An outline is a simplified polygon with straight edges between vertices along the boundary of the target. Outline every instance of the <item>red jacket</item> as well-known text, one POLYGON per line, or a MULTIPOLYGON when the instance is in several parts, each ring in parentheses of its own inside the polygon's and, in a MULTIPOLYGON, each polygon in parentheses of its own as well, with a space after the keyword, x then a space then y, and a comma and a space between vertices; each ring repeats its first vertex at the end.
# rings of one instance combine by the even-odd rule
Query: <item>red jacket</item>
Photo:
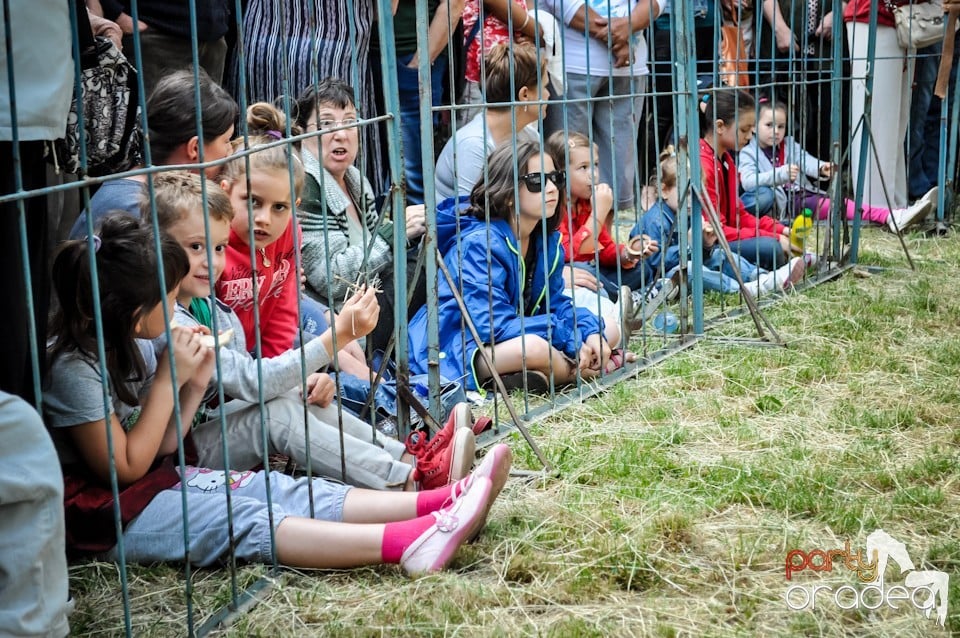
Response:
MULTIPOLYGON (((298 309, 299 288, 293 241, 293 225, 291 220, 285 231, 276 241, 265 248, 263 252, 256 251, 257 283, 261 337, 261 357, 275 357, 292 348, 299 324, 298 309)), ((250 247, 231 229, 226 255, 226 267, 216 286, 217 297, 232 308, 243 326, 248 348, 254 351, 254 305, 252 280, 253 270, 250 264, 250 247)))
POLYGON ((592 214, 592 208, 589 200, 579 200, 575 205, 570 217, 565 214, 557 212, 562 215, 558 228, 561 235, 561 242, 567 262, 581 261, 586 262, 590 261, 597 257, 599 264, 604 267, 617 267, 617 256, 620 248, 611 236, 604 225, 600 224, 596 236, 597 249, 582 253, 580 251, 583 242, 594 236, 595 230, 592 214), (568 223, 572 218, 572 226, 568 223))
POLYGON ((758 218, 747 211, 739 197, 739 177, 733 157, 729 152, 724 153, 723 159, 718 158, 714 150, 705 140, 700 139, 700 153, 703 176, 704 191, 716 210, 721 221, 725 238, 729 241, 734 241, 764 236, 779 238, 786 227, 766 215, 758 218))
MULTIPOLYGON (((843 16, 844 22, 848 22, 869 23, 871 4, 871 0, 850 0, 847 4, 843 12, 843 16)), ((877 22, 878 26, 882 26, 895 27, 895 22, 892 12, 887 8, 886 3, 882 0, 874 0, 879 2, 877 22)), ((905 4, 904 0, 892 0, 891 4, 898 6, 905 4)))

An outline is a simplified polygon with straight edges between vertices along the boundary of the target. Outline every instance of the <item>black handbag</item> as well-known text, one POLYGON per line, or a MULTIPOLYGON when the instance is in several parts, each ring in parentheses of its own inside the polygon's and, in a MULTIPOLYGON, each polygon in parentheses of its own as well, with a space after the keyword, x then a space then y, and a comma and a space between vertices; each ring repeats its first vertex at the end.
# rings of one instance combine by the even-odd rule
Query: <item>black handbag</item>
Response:
POLYGON ((53 161, 61 170, 70 173, 81 173, 81 160, 80 109, 82 104, 84 140, 87 164, 85 174, 96 176, 110 175, 133 167, 141 163, 142 133, 140 118, 139 94, 136 70, 108 38, 93 36, 85 8, 82 3, 78 3, 77 22, 81 61, 80 95, 75 93, 68 118, 65 137, 55 142, 53 161))

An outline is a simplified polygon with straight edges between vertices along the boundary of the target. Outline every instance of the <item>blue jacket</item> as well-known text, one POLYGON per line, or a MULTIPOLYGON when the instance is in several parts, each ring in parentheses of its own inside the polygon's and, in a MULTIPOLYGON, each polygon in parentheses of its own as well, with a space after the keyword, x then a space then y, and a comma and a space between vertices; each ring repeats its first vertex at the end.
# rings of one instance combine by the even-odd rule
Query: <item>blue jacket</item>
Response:
MULTIPOLYGON (((470 215, 458 214, 468 206, 468 197, 444 200, 437 208, 438 246, 483 344, 501 343, 522 335, 538 335, 568 356, 575 359, 586 337, 602 332, 602 322, 586 308, 574 308, 571 299, 562 294, 564 257, 558 231, 548 235, 545 246, 541 235, 531 238, 530 250, 537 254, 536 265, 528 284, 524 284, 525 268, 514 233, 507 222, 498 219, 487 223, 470 215)), ((475 390, 479 387, 475 366, 475 355, 479 345, 473 339, 469 329, 461 324, 461 313, 445 277, 441 273, 438 277, 440 375, 455 381, 463 378, 465 387, 475 390)), ((411 373, 422 374, 428 371, 427 308, 423 306, 410 322, 408 330, 411 373)))

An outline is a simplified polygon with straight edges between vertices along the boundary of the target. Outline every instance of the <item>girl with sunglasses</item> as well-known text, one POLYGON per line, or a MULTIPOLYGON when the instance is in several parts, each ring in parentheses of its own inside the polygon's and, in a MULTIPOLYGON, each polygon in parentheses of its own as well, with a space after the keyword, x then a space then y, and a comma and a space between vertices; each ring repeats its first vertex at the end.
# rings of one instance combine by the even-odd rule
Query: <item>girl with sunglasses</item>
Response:
MULTIPOLYGON (((510 145, 501 146, 490 156, 486 173, 474 187, 469 197, 447 200, 437 210, 438 246, 454 285, 479 336, 479 343, 465 326, 457 298, 443 275, 438 278, 439 362, 441 376, 451 379, 464 378, 467 389, 477 390, 490 380, 496 370, 508 387, 544 393, 550 390, 550 375, 555 385, 575 381, 578 370, 585 379, 595 377, 608 362, 611 349, 603 335, 603 322, 586 308, 576 308, 563 293, 562 269, 564 262, 557 225, 565 177, 537 142, 522 142, 514 148, 510 145), (478 353, 482 347, 491 357, 493 370, 478 353)), ((411 373, 427 373, 428 364, 427 309, 422 307, 409 326, 411 373)))

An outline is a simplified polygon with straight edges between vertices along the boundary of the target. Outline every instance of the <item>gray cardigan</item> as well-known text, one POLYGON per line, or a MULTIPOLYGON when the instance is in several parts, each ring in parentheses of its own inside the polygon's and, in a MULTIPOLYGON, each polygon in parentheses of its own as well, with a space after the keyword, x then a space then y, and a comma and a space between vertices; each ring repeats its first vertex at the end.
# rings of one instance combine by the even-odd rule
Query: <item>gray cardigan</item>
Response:
MULTIPOLYGON (((234 331, 232 340, 220 349, 220 367, 225 396, 254 403, 258 401, 259 378, 257 372, 257 361, 247 350, 243 328, 235 313, 221 301, 215 301, 212 305, 216 314, 217 328, 221 333, 231 327, 234 331)), ((268 401, 299 387, 301 383, 301 348, 287 350, 282 354, 274 357, 261 359, 263 398, 268 401)), ((307 375, 329 364, 332 359, 320 339, 316 337, 302 347, 307 375)), ((177 304, 174 322, 185 327, 195 327, 201 324, 183 305, 177 304)), ((205 402, 216 397, 216 369, 205 397, 205 402)), ((157 353, 162 353, 166 347, 165 334, 152 342, 157 353)))
POLYGON ((377 226, 378 215, 372 186, 356 167, 350 166, 345 176, 345 181, 366 231, 366 245, 350 245, 347 212, 349 200, 330 173, 323 168, 310 152, 303 149, 302 154, 306 175, 305 185, 301 203, 297 210, 302 236, 301 254, 303 271, 307 281, 307 291, 310 296, 338 312, 342 306, 350 283, 355 282, 362 270, 370 275, 389 273, 393 262, 392 237, 392 221, 377 226), (332 281, 328 282, 326 261, 329 254, 332 281), (364 257, 367 247, 370 251, 364 267, 364 257))
POLYGON ((763 185, 774 189, 777 212, 784 212, 787 207, 787 195, 783 185, 790 182, 789 175, 789 164, 796 164, 801 168, 796 183, 808 191, 824 193, 807 178, 818 179, 820 167, 826 163, 808 153, 790 136, 786 136, 783 141, 784 151, 784 165, 776 168, 764 152, 760 150, 755 137, 739 151, 738 168, 741 185, 745 191, 754 191, 763 185))

